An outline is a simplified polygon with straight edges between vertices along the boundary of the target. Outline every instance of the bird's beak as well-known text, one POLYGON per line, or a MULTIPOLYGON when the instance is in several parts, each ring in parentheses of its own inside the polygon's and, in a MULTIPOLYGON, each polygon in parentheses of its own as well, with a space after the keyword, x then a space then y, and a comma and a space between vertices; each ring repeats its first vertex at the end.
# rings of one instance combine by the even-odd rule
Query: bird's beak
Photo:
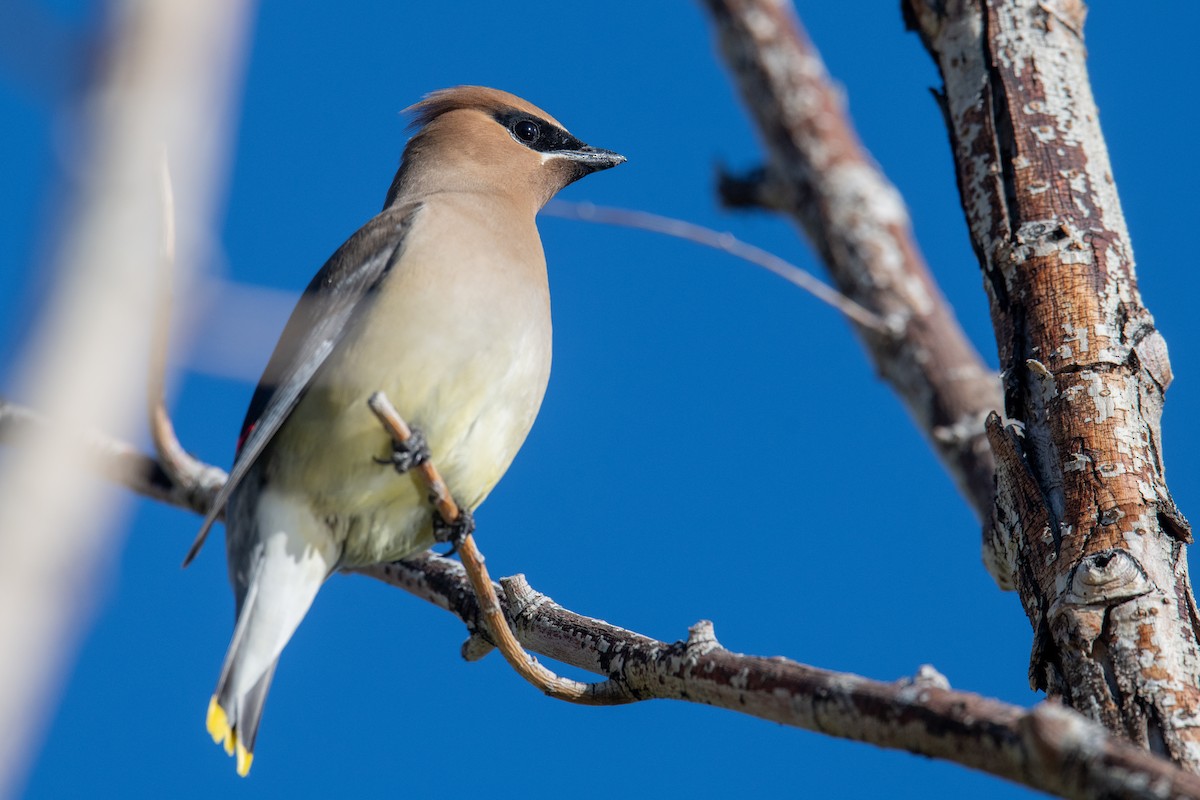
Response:
POLYGON ((567 158, 581 166, 588 173, 599 171, 613 167, 626 161, 626 157, 616 152, 585 145, 574 150, 559 151, 559 155, 567 158))

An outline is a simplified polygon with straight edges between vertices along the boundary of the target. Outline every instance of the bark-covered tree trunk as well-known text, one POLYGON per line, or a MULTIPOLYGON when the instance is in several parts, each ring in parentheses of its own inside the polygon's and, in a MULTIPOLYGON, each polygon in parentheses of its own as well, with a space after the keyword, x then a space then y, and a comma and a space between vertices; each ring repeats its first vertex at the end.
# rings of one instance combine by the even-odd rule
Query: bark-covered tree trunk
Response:
POLYGON ((1198 621, 1184 553, 1191 534, 1165 484, 1160 423, 1164 391, 1172 380, 1166 347, 1139 295, 1131 247, 1087 75, 1082 34, 1085 6, 1074 0, 906 0, 905 11, 938 65, 945 83, 943 101, 964 209, 985 279, 1004 377, 1006 419, 990 418, 987 432, 996 456, 997 498, 985 539, 998 583, 1018 590, 1035 631, 1030 681, 1133 741, 1195 770, 1200 768, 1198 621))

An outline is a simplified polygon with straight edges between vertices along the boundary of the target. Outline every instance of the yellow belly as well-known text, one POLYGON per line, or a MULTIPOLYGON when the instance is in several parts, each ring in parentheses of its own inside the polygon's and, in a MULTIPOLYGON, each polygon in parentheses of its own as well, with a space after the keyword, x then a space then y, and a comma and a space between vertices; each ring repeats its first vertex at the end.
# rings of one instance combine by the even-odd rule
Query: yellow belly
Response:
POLYGON ((383 389, 409 424, 425 433, 433 460, 457 501, 470 510, 478 506, 504 474, 529 431, 544 393, 549 365, 510 347, 504 354, 483 350, 446 371, 446 364, 411 363, 422 360, 401 358, 394 372, 375 369, 350 347, 337 366, 320 377, 284 424, 266 456, 267 479, 279 490, 304 498, 316 515, 329 521, 331 533, 343 548, 343 566, 357 566, 402 558, 432 545, 432 512, 425 487, 411 474, 401 475, 385 462, 391 451, 391 440, 366 404, 373 391, 383 389), (435 380, 403 380, 404 376, 427 375, 436 366, 442 369, 435 380))
POLYGON ((536 235, 512 238, 507 230, 491 230, 499 217, 481 212, 480 199, 447 194, 428 201, 405 241, 402 259, 355 317, 268 449, 267 477, 278 489, 306 498, 315 514, 329 521, 334 537, 344 545, 343 564, 356 565, 400 558, 431 544, 431 513, 424 488, 417 488, 412 475, 398 475, 389 465, 376 463, 390 454, 390 438, 366 405, 368 396, 383 390, 409 424, 425 433, 435 463, 459 504, 474 510, 502 477, 529 431, 544 395, 550 368, 550 308, 544 261, 536 235), (462 237, 461 226, 468 218, 486 237, 462 237))

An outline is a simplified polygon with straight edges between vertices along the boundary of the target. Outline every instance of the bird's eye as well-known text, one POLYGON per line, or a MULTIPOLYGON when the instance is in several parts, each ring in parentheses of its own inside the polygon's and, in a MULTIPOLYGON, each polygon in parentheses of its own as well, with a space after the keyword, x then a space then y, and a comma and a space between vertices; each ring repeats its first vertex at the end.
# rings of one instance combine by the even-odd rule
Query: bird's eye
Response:
POLYGON ((539 126, 535 123, 529 120, 522 120, 515 124, 513 130, 516 136, 522 141, 528 143, 533 143, 539 138, 540 132, 539 126))

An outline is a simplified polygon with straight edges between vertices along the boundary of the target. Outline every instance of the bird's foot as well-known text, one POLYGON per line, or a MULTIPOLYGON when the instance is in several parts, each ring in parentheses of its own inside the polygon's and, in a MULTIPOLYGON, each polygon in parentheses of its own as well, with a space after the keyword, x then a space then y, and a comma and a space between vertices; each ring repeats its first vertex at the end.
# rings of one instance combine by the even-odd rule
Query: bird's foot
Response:
POLYGON ((439 512, 433 515, 433 532, 435 541, 439 543, 450 543, 451 547, 443 556, 449 557, 455 554, 465 538, 475 530, 475 523, 472 513, 460 504, 458 517, 452 522, 445 521, 439 512))
POLYGON ((403 442, 393 441, 390 457, 376 460, 379 464, 391 464, 399 474, 404 474, 430 460, 431 456, 430 450, 426 439, 422 432, 417 429, 413 428, 408 439, 403 442))

